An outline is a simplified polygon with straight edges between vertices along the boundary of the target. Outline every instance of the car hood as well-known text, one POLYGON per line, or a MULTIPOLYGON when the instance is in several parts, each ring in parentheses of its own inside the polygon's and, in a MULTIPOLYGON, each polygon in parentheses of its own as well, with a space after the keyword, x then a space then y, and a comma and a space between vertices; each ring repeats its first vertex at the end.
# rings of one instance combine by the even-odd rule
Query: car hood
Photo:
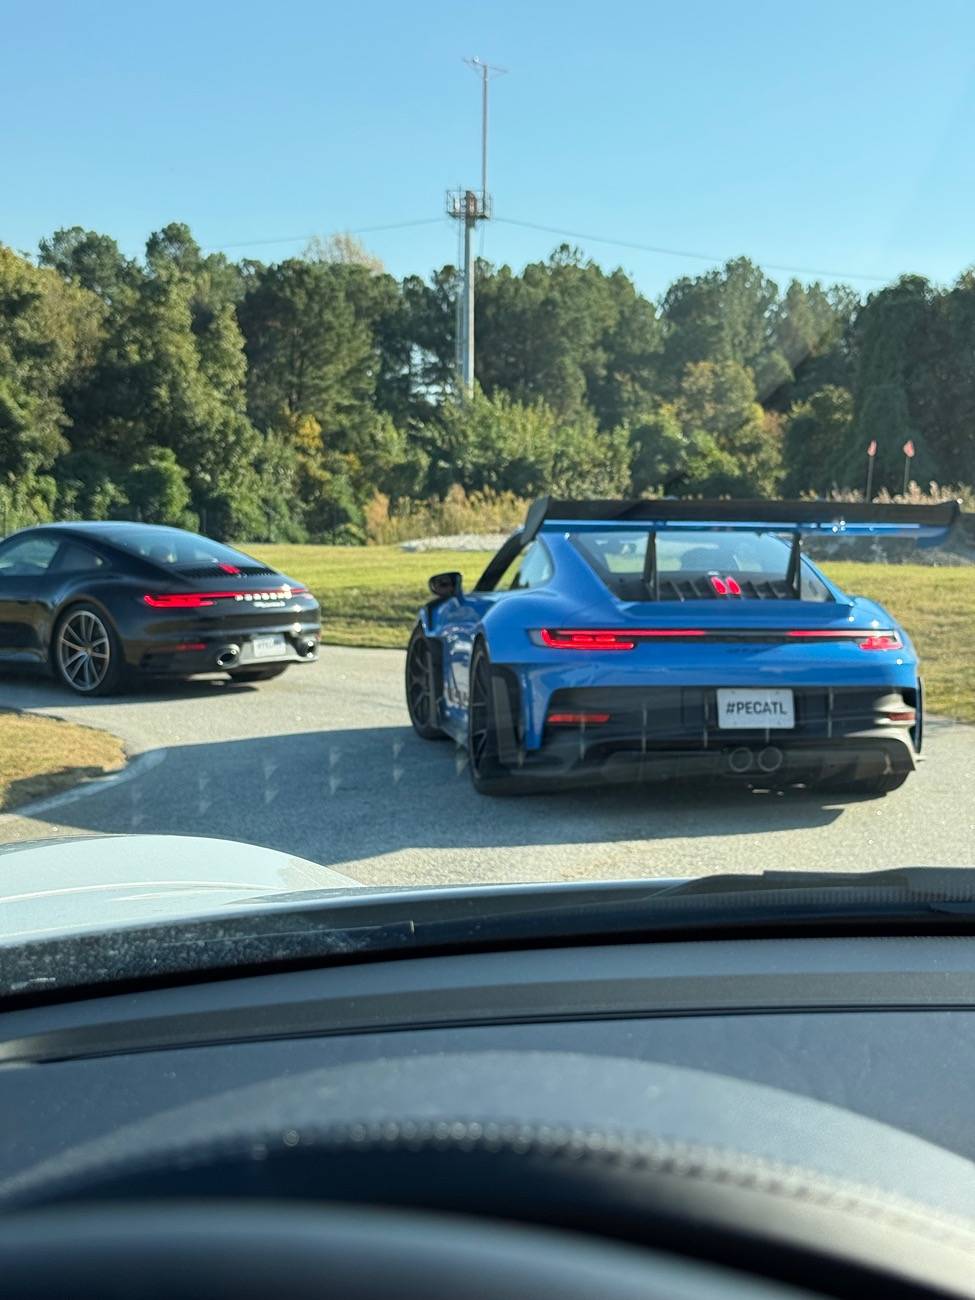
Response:
POLYGON ((93 930, 106 930, 149 921, 178 920, 218 913, 228 905, 255 902, 272 895, 310 891, 347 891, 361 887, 352 878, 293 855, 250 844, 210 838, 157 835, 128 835, 36 841, 0 846, 0 944, 93 930))

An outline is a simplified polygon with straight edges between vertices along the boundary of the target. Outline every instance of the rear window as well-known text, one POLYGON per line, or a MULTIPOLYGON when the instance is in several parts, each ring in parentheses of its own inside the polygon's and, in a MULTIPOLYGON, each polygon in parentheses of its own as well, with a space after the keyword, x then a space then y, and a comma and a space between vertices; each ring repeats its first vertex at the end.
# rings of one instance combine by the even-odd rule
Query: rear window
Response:
POLYGON ((206 568, 218 573, 222 565, 253 570, 255 563, 250 557, 230 547, 200 535, 163 527, 142 526, 138 527, 112 529, 110 536, 112 543, 128 553, 150 560, 154 563, 179 567, 206 568))
MULTIPOLYGON (((785 587, 791 552, 791 543, 774 534, 762 532, 663 530, 656 535, 656 563, 662 599, 709 598, 715 594, 708 581, 711 576, 736 578, 747 595, 762 598, 792 595, 785 587)), ((624 599, 648 599, 651 595, 643 581, 649 530, 608 529, 573 534, 573 543, 607 584, 624 599)), ((829 592, 804 560, 802 568, 802 598, 806 600, 829 600, 829 592)))

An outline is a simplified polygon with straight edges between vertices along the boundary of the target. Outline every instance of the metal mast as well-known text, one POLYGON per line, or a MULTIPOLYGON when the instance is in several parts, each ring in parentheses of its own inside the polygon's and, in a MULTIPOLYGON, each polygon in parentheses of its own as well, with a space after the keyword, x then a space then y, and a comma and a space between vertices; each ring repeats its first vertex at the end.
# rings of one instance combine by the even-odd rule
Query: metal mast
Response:
POLYGON ((474 325, 475 282, 476 265, 473 250, 473 237, 478 221, 491 219, 492 201, 487 188, 489 82, 492 76, 504 75, 506 69, 490 65, 475 57, 463 60, 482 78, 482 129, 481 133, 482 159, 480 190, 460 189, 447 193, 447 213, 463 223, 464 247, 464 271, 462 300, 458 307, 456 352, 458 359, 458 384, 467 395, 473 391, 475 346, 474 325))

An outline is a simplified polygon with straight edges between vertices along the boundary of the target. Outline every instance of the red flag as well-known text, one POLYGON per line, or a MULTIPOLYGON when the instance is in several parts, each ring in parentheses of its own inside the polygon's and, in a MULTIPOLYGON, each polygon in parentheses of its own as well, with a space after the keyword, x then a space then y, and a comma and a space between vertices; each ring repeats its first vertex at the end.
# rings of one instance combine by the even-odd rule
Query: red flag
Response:
POLYGON ((872 439, 868 445, 867 450, 867 455, 872 458, 876 455, 878 443, 876 439, 872 439))
POLYGON ((903 446, 904 455, 909 459, 913 458, 915 455, 915 447, 913 441, 909 439, 903 446))

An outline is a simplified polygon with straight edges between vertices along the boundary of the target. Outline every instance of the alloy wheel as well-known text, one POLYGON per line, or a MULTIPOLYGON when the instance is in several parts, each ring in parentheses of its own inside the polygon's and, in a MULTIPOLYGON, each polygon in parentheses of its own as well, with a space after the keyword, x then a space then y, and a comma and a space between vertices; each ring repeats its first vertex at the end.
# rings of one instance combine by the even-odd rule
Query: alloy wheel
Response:
POLYGON ((65 618, 59 631, 57 648, 58 664, 64 680, 74 689, 83 693, 93 692, 103 683, 109 671, 111 660, 111 642, 107 628, 97 615, 87 610, 81 610, 65 618))

